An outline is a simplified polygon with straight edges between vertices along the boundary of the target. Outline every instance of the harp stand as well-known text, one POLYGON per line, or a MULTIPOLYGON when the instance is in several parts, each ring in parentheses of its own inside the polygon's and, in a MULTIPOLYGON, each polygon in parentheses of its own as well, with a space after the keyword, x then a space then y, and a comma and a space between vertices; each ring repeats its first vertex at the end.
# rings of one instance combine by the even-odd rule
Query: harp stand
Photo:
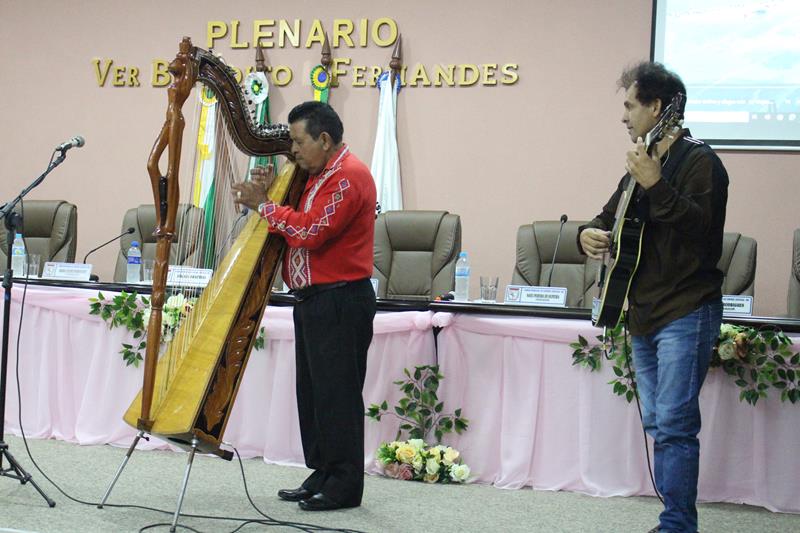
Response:
MULTIPOLYGON (((199 442, 195 437, 191 442, 191 450, 190 450, 180 492, 178 498, 177 504, 170 530, 171 533, 176 531, 177 524, 188 484, 189 477, 199 442)), ((101 502, 97 507, 99 510, 103 508, 123 470, 126 466, 138 443, 143 438, 148 441, 150 439, 145 434, 144 430, 140 430, 126 453, 126 455, 118 469, 114 477, 105 493, 101 502)))
POLYGON ((4 289, 2 351, 2 361, 0 365, 0 477, 5 477, 17 480, 23 485, 30 483, 47 503, 49 507, 53 507, 57 504, 45 494, 32 478, 30 474, 21 466, 9 451, 9 446, 4 439, 5 400, 6 394, 6 378, 8 366, 8 351, 10 324, 11 298, 13 283, 12 258, 12 247, 17 230, 22 224, 22 217, 13 211, 14 207, 34 188, 39 185, 50 172, 65 160, 66 149, 62 149, 59 156, 52 160, 45 172, 35 180, 12 201, 6 204, 0 210, 0 218, 4 219, 7 232, 6 267, 2 285, 4 289), (9 467, 5 468, 2 463, 4 458, 8 461, 9 467))

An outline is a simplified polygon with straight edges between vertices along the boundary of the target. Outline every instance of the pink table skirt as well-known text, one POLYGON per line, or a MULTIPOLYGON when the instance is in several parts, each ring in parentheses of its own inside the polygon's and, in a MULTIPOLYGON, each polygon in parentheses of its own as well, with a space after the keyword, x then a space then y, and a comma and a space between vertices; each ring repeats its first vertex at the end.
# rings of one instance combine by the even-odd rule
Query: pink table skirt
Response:
MULTIPOLYGON (((130 333, 120 328, 111 330, 97 317, 89 315, 89 298, 97 295, 97 291, 79 289, 28 287, 21 335, 19 372, 22 397, 22 421, 27 436, 35 438, 54 438, 82 444, 111 444, 128 447, 137 432, 120 418, 142 386, 142 368, 127 367, 119 354, 122 342, 131 342, 130 333)), ((291 307, 268 307, 262 324, 266 329, 265 349, 252 352, 225 435, 225 441, 232 443, 244 457, 262 456, 269 462, 297 465, 304 464, 296 411, 294 345, 291 307)), ((403 368, 434 363, 435 349, 431 326, 432 312, 378 313, 374 323, 374 337, 369 352, 364 398, 365 403, 399 400, 401 393, 392 382, 403 376, 403 368)), ((19 434, 15 347, 22 290, 14 287, 11 320, 13 333, 11 338, 5 427, 13 434, 19 434)), ((365 445, 367 470, 374 471, 374 452, 382 441, 394 439, 397 427, 392 418, 387 417, 379 423, 369 420, 366 424, 365 445)), ((169 447, 163 441, 152 439, 139 445, 144 449, 169 447)))
MULTIPOLYGON (((447 440, 462 453, 480 480, 504 488, 532 487, 547 490, 570 490, 601 496, 653 494, 647 468, 642 430, 636 406, 613 394, 608 382, 613 378, 612 365, 605 361, 599 373, 572 366, 570 343, 580 335, 591 340, 600 332, 584 320, 498 317, 436 313, 432 324, 443 328, 438 337, 438 355, 444 379, 441 396, 448 410, 460 407, 471 422, 468 432, 447 440)), ((711 369, 700 396, 702 417, 699 498, 703 501, 745 503, 762 506, 774 511, 800 512, 800 405, 782 404, 775 389, 770 390, 770 397, 754 406, 738 401, 739 389, 721 369, 711 369)))
MULTIPOLYGON (((364 393, 365 404, 387 400, 393 406, 401 395, 392 382, 402 378, 402 369, 437 361, 432 326, 442 327, 438 335, 438 359, 445 377, 438 392, 448 412, 460 406, 471 424, 466 434, 446 436, 445 443, 458 447, 477 480, 505 488, 532 487, 549 490, 572 490, 600 496, 653 494, 647 472, 641 426, 635 406, 614 395, 607 383, 613 376, 608 362, 599 373, 572 366, 570 343, 580 334, 589 338, 598 333, 587 321, 420 312, 396 312, 377 314, 364 393)), ((97 291, 33 287, 28 289, 20 347, 20 375, 25 433, 34 438, 56 438, 82 444, 129 445, 136 431, 120 419, 141 385, 141 369, 125 366, 118 352, 122 342, 130 342, 130 333, 120 329, 110 330, 99 318, 88 315, 88 300, 97 291)), ((701 500, 747 503, 778 511, 800 512, 800 455, 796 451, 800 436, 800 406, 780 403, 776 394, 754 407, 738 402, 739 389, 719 370, 711 370, 702 392, 701 467, 699 493, 701 500)), ((297 465, 303 464, 294 392, 294 353, 291 308, 270 307, 265 314, 266 348, 253 352, 224 438, 246 456, 262 456, 268 462, 297 465)), ((19 434, 15 344, 22 290, 15 288, 11 322, 13 328, 7 398, 6 429, 19 434)), ((366 471, 375 472, 374 451, 381 442, 394 439, 398 422, 391 416, 378 423, 366 420, 366 471)), ((141 447, 168 447, 155 438, 141 447)))

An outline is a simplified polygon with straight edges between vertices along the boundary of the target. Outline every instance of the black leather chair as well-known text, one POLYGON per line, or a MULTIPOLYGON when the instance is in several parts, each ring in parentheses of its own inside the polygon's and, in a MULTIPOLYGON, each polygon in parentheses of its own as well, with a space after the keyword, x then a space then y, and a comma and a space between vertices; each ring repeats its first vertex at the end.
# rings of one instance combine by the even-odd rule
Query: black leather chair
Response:
POLYGON ((593 260, 580 253, 577 243, 578 227, 586 223, 581 221, 568 221, 564 225, 555 259, 555 266, 551 267, 561 221, 537 221, 519 227, 517 233, 517 241, 516 261, 512 277, 511 285, 546 286, 552 272, 552 287, 567 287, 567 306, 572 307, 592 307, 592 297, 596 295, 596 289, 591 289, 595 283, 600 261, 593 260))
MULTIPOLYGON (((44 263, 48 261, 67 262, 74 262, 75 258, 77 242, 77 207, 69 202, 58 200, 28 200, 23 202, 23 206, 17 205, 15 211, 23 214, 23 226, 20 232, 24 236, 28 254, 38 254, 41 260, 40 271, 44 263)), ((6 265, 6 231, 0 231, 0 265, 6 265)))
MULTIPOLYGON (((156 212, 153 204, 145 204, 127 211, 123 219, 121 232, 130 227, 134 227, 134 233, 123 236, 121 240, 115 269, 114 280, 120 282, 126 281, 127 265, 127 252, 134 240, 139 242, 143 260, 155 258, 156 240, 153 235, 156 225, 156 212)), ((194 259, 199 257, 202 252, 200 242, 181 243, 182 227, 195 228, 199 227, 203 218, 203 209, 187 204, 179 204, 176 220, 176 231, 177 239, 172 242, 169 264, 177 265, 192 264, 194 259)))

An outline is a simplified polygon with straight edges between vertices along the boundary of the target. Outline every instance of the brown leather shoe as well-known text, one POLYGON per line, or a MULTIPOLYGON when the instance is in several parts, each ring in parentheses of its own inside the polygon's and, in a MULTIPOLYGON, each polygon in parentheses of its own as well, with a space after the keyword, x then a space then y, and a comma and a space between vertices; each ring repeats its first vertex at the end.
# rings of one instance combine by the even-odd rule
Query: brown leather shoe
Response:
POLYGON ((295 489, 283 489, 279 490, 277 494, 279 498, 286 501, 297 502, 310 498, 314 496, 314 492, 304 488, 302 486, 295 489))

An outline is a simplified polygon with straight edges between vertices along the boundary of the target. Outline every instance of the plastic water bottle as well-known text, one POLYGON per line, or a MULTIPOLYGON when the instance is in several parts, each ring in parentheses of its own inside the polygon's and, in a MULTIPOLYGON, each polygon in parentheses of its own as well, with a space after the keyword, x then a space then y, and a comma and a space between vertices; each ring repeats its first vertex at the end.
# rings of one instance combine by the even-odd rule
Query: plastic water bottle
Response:
POLYGON ((13 275, 16 277, 25 277, 26 257, 26 251, 24 241, 20 233, 16 233, 12 246, 12 265, 13 275))
POLYGON ((468 257, 466 252, 461 252, 457 261, 455 269, 455 301, 469 301, 469 290, 470 268, 468 257))
POLYGON ((130 284, 139 283, 141 280, 141 253, 138 241, 133 241, 127 253, 127 269, 126 282, 130 284))

